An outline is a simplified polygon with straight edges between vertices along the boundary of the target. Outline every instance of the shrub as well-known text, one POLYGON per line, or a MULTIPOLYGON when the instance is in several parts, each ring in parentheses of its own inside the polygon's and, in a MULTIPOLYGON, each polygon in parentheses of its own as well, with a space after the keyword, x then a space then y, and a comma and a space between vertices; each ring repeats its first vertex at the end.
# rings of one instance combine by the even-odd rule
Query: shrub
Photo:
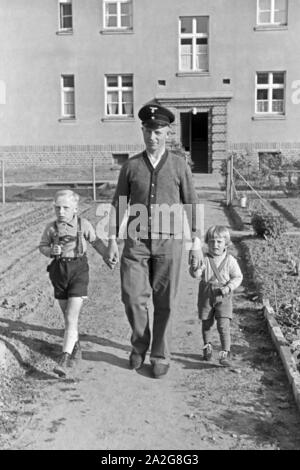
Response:
POLYGON ((190 152, 186 151, 182 145, 182 144, 172 139, 169 143, 169 147, 173 154, 177 155, 185 159, 185 160, 189 165, 192 168, 194 164, 191 158, 190 152))
POLYGON ((266 213, 256 212, 252 214, 251 220, 251 224, 256 234, 261 237, 266 239, 269 238, 277 238, 281 236, 286 230, 286 223, 284 218, 280 215, 275 215, 271 213, 266 213))

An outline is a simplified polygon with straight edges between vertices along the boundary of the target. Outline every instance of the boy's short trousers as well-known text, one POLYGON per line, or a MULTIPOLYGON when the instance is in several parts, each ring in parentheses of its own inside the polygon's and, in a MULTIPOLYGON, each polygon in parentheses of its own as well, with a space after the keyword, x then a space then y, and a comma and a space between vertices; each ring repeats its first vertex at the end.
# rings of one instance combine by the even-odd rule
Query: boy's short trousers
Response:
POLYGON ((57 299, 67 299, 70 297, 86 297, 88 292, 89 274, 89 267, 86 255, 78 258, 61 258, 55 259, 48 265, 47 270, 54 289, 54 297, 57 299))

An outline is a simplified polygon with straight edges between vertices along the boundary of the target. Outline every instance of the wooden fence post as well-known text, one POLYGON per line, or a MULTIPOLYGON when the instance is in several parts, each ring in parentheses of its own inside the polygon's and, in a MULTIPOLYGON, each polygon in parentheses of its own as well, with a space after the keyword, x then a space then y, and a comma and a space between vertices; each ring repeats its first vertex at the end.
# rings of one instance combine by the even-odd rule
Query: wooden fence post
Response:
POLYGON ((93 201, 96 201, 96 179, 95 162, 95 158, 93 158, 92 161, 92 177, 93 193, 93 201))
POLYGON ((4 160, 1 160, 1 174, 2 192, 2 204, 5 204, 5 165, 4 160))
POLYGON ((226 205, 228 206, 232 204, 233 198, 233 157, 231 154, 228 158, 227 163, 226 183, 226 205))
POLYGON ((230 204, 232 204, 234 195, 233 196, 234 184, 233 177, 234 179, 233 172, 233 155, 230 155, 230 204))

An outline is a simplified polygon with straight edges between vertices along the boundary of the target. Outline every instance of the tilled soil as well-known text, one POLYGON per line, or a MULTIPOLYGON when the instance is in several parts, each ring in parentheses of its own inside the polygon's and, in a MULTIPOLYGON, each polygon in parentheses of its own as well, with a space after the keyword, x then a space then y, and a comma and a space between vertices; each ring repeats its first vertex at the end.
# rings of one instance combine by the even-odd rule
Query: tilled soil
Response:
MULTIPOLYGON (((168 375, 162 380, 152 379, 148 357, 143 368, 138 372, 129 370, 130 331, 120 299, 119 266, 112 272, 105 265, 100 255, 89 248, 90 278, 89 299, 85 302, 80 321, 80 331, 84 358, 79 367, 66 379, 58 378, 53 371, 62 344, 63 328, 62 316, 52 296, 52 289, 46 273, 47 260, 37 250, 38 241, 46 222, 52 218, 51 204, 45 202, 22 204, 14 211, 8 204, 2 216, 1 263, 0 338, 5 344, 7 361, 2 363, 0 395, 1 416, 0 423, 0 448, 5 449, 169 449, 175 450, 208 449, 249 449, 253 450, 300 449, 300 418, 281 362, 270 339, 260 305, 251 300, 255 293, 245 270, 239 244, 234 245, 234 253, 238 258, 245 276, 244 284, 235 295, 235 313, 232 325, 232 367, 228 369, 220 366, 218 362, 219 341, 216 329, 214 333, 214 360, 208 363, 202 360, 202 343, 196 309, 197 281, 189 277, 185 255, 182 266, 182 276, 176 314, 173 320, 172 364, 168 375), (14 231, 18 225, 17 216, 22 222, 22 230, 14 231)), ((215 222, 229 224, 218 199, 205 200, 205 228, 215 222)), ((86 201, 81 206, 85 216, 96 225, 95 205, 86 201)))

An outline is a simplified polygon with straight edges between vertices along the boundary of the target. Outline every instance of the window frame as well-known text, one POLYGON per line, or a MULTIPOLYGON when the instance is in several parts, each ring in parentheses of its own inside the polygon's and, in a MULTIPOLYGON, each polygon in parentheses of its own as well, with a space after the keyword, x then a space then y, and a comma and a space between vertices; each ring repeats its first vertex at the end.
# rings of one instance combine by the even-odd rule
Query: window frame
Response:
POLYGON ((102 0, 103 23, 103 31, 127 31, 133 29, 133 0, 102 0), (106 12, 106 6, 109 4, 116 4, 117 12, 116 11, 117 26, 108 26, 108 21, 107 20, 109 17, 106 12), (123 16, 121 10, 121 4, 128 4, 130 8, 129 19, 129 26, 122 26, 121 21, 123 16))
POLYGON ((75 95, 75 78, 74 74, 61 74, 61 118, 64 119, 76 119, 75 95), (65 99, 65 93, 70 91, 73 92, 73 103, 74 113, 65 113, 65 106, 71 103, 67 103, 65 99), (64 86, 64 79, 68 77, 73 77, 73 87, 68 87, 64 86))
POLYGON ((112 152, 112 163, 120 167, 130 158, 128 152, 112 152))
POLYGON ((105 118, 112 119, 117 118, 115 119, 122 118, 132 118, 134 115, 134 78, 132 73, 121 73, 123 74, 109 73, 111 74, 106 74, 104 78, 105 87, 105 118), (118 92, 118 100, 117 104, 118 108, 118 113, 108 113, 108 104, 109 106, 108 97, 108 92, 118 92), (122 113, 123 106, 123 92, 131 92, 132 96, 132 113, 128 114, 122 113), (126 87, 122 85, 122 78, 129 75, 132 79, 132 83, 131 87, 126 87), (117 87, 108 86, 108 77, 117 77, 117 87))
POLYGON ((209 15, 198 15, 196 16, 180 16, 178 23, 178 56, 179 72, 183 74, 187 73, 193 73, 197 74, 201 73, 206 74, 209 72, 209 15), (181 39, 192 39, 192 68, 186 69, 182 68, 182 46, 181 39), (207 53, 205 54, 207 57, 207 68, 196 68, 198 54, 197 53, 197 39, 202 38, 207 39, 207 53), (192 33, 182 33, 181 30, 182 19, 184 18, 192 18, 192 33), (207 33, 197 32, 197 18, 207 18, 207 33))
POLYGON ((278 27, 287 26, 288 22, 288 0, 284 0, 285 2, 285 14, 285 22, 276 22, 275 19, 275 12, 277 11, 281 11, 275 8, 276 4, 276 0, 269 0, 270 2, 270 10, 264 10, 260 9, 260 4, 261 0, 257 0, 257 14, 256 21, 258 26, 261 27, 273 27, 271 26, 278 27), (261 12, 267 12, 270 11, 270 21, 268 22, 260 22, 260 16, 261 12))
POLYGON ((58 0, 58 23, 59 27, 58 31, 62 33, 72 32, 73 30, 73 0, 58 0), (71 5, 71 15, 65 15, 63 18, 62 14, 62 11, 63 5, 71 5), (72 25, 71 27, 64 27, 63 24, 63 19, 65 17, 71 17, 71 21, 72 25))
POLYGON ((256 72, 255 79, 255 116, 285 116, 286 110, 286 72, 281 70, 279 71, 260 71, 256 72), (272 91, 278 89, 283 89, 283 96, 282 100, 273 100, 272 91), (268 84, 258 84, 258 74, 268 74, 268 84), (258 90, 268 90, 268 96, 267 100, 258 100, 258 90), (267 101, 268 105, 268 111, 258 111, 258 101, 267 101), (273 74, 283 74, 283 84, 279 84, 273 83, 273 74), (282 101, 282 111, 273 111, 273 101, 282 101))

